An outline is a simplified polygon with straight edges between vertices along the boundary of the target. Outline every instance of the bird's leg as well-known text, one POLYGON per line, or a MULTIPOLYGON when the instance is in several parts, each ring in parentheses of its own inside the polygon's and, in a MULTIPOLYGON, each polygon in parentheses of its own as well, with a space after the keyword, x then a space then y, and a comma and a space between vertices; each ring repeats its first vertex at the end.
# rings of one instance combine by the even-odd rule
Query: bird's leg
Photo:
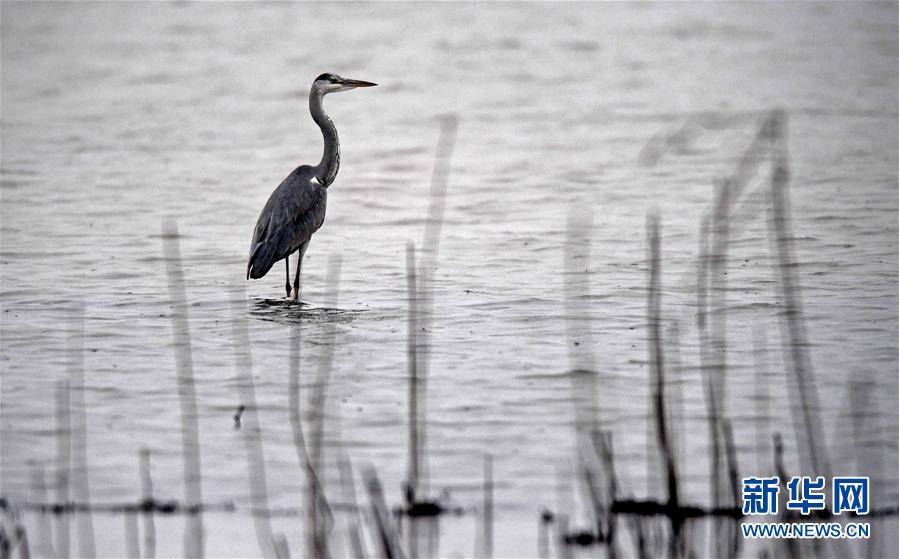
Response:
POLYGON ((286 269, 286 299, 290 299, 291 295, 290 274, 289 255, 285 257, 286 269))
POLYGON ((298 255, 298 259, 296 272, 294 280, 293 289, 293 301, 299 301, 299 295, 300 275, 303 257, 303 250, 301 250, 298 255))
POLYGON ((298 251, 298 259, 296 272, 294 282, 294 289, 293 300, 298 302, 299 298, 299 294, 300 278, 302 262, 308 245, 308 241, 300 247, 298 251))

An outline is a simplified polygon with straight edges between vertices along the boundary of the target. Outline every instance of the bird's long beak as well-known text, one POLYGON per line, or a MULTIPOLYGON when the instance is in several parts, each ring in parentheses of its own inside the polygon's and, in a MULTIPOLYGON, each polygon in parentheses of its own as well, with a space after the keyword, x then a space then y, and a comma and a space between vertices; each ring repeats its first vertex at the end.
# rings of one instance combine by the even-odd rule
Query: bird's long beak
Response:
POLYGON ((360 80, 348 79, 344 78, 342 81, 342 85, 353 88, 360 87, 370 87, 378 85, 375 83, 360 80))

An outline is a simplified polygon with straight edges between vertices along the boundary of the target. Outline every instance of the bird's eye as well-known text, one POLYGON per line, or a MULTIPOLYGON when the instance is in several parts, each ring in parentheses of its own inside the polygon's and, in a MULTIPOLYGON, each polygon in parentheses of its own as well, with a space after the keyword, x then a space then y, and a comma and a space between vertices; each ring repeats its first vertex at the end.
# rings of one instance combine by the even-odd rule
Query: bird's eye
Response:
POLYGON ((329 77, 329 82, 333 84, 336 83, 336 79, 333 77, 329 77))

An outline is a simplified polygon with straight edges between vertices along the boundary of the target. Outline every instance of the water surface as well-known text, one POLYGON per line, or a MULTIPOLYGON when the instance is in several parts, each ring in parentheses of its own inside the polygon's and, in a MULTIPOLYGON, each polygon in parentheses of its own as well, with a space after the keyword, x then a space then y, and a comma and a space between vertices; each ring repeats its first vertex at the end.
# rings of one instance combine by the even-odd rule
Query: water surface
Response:
MULTIPOLYGON (((538 512, 558 505, 555 475, 574 459, 572 361, 566 329, 563 264, 567 216, 574 205, 592 213, 589 285, 574 302, 581 334, 594 349, 600 423, 614 432, 621 484, 635 496, 658 496, 658 470, 647 471, 650 412, 646 333, 646 213, 656 208, 663 223, 663 308, 667 319, 681 319, 680 369, 676 375, 685 456, 708 456, 695 321, 694 268, 701 220, 711 209, 714 179, 729 173, 756 133, 759 113, 778 106, 788 111, 794 241, 823 423, 835 469, 852 473, 862 463, 896 464, 897 327, 897 12, 895 4, 278 4, 3 4, 2 28, 2 267, 2 494, 13 500, 35 499, 28 475, 38 463, 53 477, 59 430, 54 416, 56 383, 67 377, 67 333, 79 305, 85 308, 85 390, 91 498, 102 503, 139 498, 138 449, 151 448, 156 493, 182 497, 180 414, 161 223, 178 221, 199 411, 204 500, 249 504, 242 432, 232 427, 239 399, 231 319, 235 287, 244 283, 246 251, 257 215, 274 186, 297 165, 319 161, 321 136, 308 115, 306 96, 313 77, 325 71, 380 83, 380 87, 329 96, 325 104, 341 134, 342 168, 329 194, 328 216, 304 260, 304 308, 283 305, 283 265, 246 286, 245 305, 271 507, 300 507, 303 487, 287 419, 289 342, 301 324, 304 406, 322 353, 333 350, 327 440, 357 463, 377 466, 390 502, 397 503, 405 474, 407 389, 405 243, 422 241, 440 114, 460 116, 436 270, 428 390, 428 468, 435 493, 445 488, 462 506, 478 506, 483 454, 495 455, 498 556, 536 554, 538 512), (649 168, 637 160, 650 138, 706 111, 732 119, 649 168), (880 429, 853 434, 847 393, 860 384, 880 429), (328 259, 338 253, 343 260, 338 302, 329 300, 328 259)), ((769 431, 784 431, 791 471, 797 466, 778 326, 783 318, 762 203, 730 247, 728 405, 746 474, 770 466, 769 431), (767 364, 766 416, 751 404, 760 356, 767 364)), ((205 517, 209 556, 244 556, 258 553, 247 516, 214 513, 205 517)), ((471 555, 475 520, 471 516, 444 525, 441 555, 471 555)), ((687 501, 708 503, 708 465, 700 458, 685 471, 687 501)), ((120 555, 125 544, 118 519, 107 520, 114 527, 97 536, 102 556, 120 555)), ((895 470, 875 472, 877 498, 886 504, 899 501, 895 470)), ((295 518, 276 522, 294 550, 303 549, 295 518)), ((160 541, 160 554, 180 554, 181 538, 160 541)), ((325 478, 336 488, 337 470, 329 464, 325 478)))

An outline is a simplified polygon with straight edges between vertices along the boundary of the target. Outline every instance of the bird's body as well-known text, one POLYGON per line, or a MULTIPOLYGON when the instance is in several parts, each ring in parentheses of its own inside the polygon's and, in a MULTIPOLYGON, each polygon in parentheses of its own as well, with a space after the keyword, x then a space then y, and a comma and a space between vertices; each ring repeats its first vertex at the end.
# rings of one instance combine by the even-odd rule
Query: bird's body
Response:
POLYGON ((322 226, 325 218, 328 186, 334 181, 340 164, 340 154, 336 128, 322 108, 322 97, 328 93, 375 85, 369 82, 345 79, 332 74, 323 74, 314 81, 310 96, 310 112, 322 131, 324 139, 324 152, 321 162, 315 166, 303 165, 296 168, 274 191, 260 214, 254 231, 247 268, 247 279, 262 278, 278 260, 285 259, 287 268, 287 293, 290 298, 291 290, 289 278, 289 256, 298 250, 299 256, 293 289, 293 300, 298 299, 300 271, 303 257, 313 234, 322 226))
POLYGON ((262 278, 277 261, 286 258, 308 243, 313 233, 321 227, 325 217, 327 197, 327 188, 316 179, 313 166, 304 165, 295 169, 273 192, 261 213, 255 228, 251 245, 248 269, 248 277, 254 279, 262 278))

